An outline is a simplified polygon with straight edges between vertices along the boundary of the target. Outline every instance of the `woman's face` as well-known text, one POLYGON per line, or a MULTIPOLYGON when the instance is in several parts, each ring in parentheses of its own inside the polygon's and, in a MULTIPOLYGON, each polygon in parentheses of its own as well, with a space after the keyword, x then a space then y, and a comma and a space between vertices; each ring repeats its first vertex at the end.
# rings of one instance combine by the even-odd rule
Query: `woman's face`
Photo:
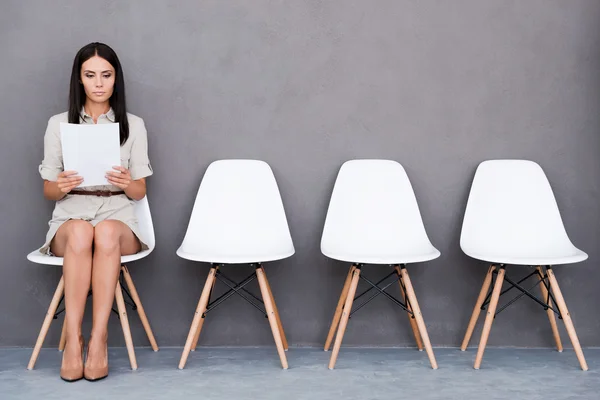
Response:
POLYGON ((82 65, 80 79, 84 87, 87 98, 91 101, 97 103, 103 103, 108 102, 113 93, 115 78, 115 71, 111 64, 106 60, 96 55, 86 61, 82 65))

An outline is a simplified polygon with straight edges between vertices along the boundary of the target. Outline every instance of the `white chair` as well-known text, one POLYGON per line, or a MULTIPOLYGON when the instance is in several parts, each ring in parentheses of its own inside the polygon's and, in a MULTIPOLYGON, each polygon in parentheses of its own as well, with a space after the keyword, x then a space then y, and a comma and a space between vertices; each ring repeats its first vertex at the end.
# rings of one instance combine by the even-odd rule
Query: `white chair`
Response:
POLYGON ((582 369, 588 369, 568 310, 552 269, 551 265, 576 263, 586 259, 587 255, 572 244, 565 230, 551 187, 541 167, 532 161, 520 160, 492 160, 481 163, 478 167, 473 180, 462 227, 460 245, 465 255, 492 264, 489 268, 471 317, 461 350, 466 350, 481 310, 488 306, 485 322, 474 366, 479 370, 492 324, 496 315, 521 297, 527 296, 545 308, 547 312, 558 350, 563 351, 554 314, 563 319, 582 369), (534 267, 533 272, 516 282, 508 277, 505 271, 508 264, 534 267), (497 311, 499 297, 514 288, 521 293, 497 311), (541 283, 542 300, 538 298, 529 291, 541 283), (520 285, 534 275, 536 283, 529 289, 520 285), (510 288, 501 291, 504 280, 510 284, 510 288))
POLYGON ((381 293, 408 312, 409 319, 419 350, 426 349, 432 368, 437 370, 437 365, 417 299, 406 268, 406 264, 432 260, 440 256, 440 252, 432 245, 427 236, 413 190, 404 168, 398 162, 386 160, 351 160, 343 164, 337 177, 331 198, 322 235, 321 248, 323 254, 330 258, 352 263, 340 296, 324 349, 328 351, 337 328, 337 333, 329 365, 330 370, 334 368, 349 316, 381 293), (360 274, 365 264, 389 264, 393 270, 389 275, 375 283, 360 274), (397 281, 404 300, 402 302, 385 291, 390 286, 397 281), (369 289, 355 298, 356 290, 360 278, 370 285, 369 289), (353 302, 374 289, 375 293, 352 311, 353 302), (384 286, 379 286, 392 275, 393 280, 384 286))
MULTIPOLYGON (((135 254, 121 257, 121 272, 120 280, 125 282, 127 286, 118 281, 115 294, 119 318, 122 326, 132 370, 137 370, 137 363, 127 315, 123 291, 129 298, 131 303, 127 302, 133 310, 137 310, 153 350, 158 352, 158 347, 138 294, 128 269, 125 264, 147 257, 155 248, 155 235, 149 205, 146 197, 143 199, 135 202, 135 209, 143 241, 148 245, 148 249, 135 254)), ((64 281, 61 277, 49 307, 27 368, 32 371, 51 323, 62 311, 56 312, 64 297, 64 281)), ((40 264, 58 266, 63 266, 63 258, 43 254, 37 249, 26 256, 29 261, 40 264)), ((59 351, 63 351, 65 344, 65 327, 64 323, 59 345, 59 351)))
POLYGON ((184 239, 176 254, 181 258, 212 264, 194 316, 179 365, 180 370, 184 368, 190 351, 195 350, 206 314, 232 295, 237 294, 267 315, 283 368, 288 369, 287 359, 284 352, 288 346, 279 315, 262 263, 291 257, 295 252, 288 226, 283 205, 273 172, 266 162, 255 160, 219 160, 210 164, 200 185, 184 239), (255 269, 250 276, 238 283, 226 277, 222 272, 223 266, 248 264, 255 269), (229 286, 229 291, 209 303, 213 288, 217 279, 229 286), (261 292, 262 300, 243 288, 257 277, 261 292))

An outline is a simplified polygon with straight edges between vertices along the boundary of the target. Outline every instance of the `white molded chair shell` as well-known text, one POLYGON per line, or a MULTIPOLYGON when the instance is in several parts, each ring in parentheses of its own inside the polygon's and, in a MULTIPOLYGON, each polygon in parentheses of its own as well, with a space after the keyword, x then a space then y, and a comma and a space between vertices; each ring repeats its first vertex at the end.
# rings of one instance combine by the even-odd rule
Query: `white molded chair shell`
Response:
POLYGON ((352 160, 344 163, 340 169, 335 183, 326 218, 321 243, 321 251, 325 256, 342 261, 375 264, 401 264, 427 261, 439 257, 440 253, 431 243, 426 233, 413 189, 404 168, 398 162, 386 160, 352 160))
POLYGON ((555 198, 547 178, 540 166, 532 161, 522 160, 488 160, 478 166, 472 185, 463 222, 460 245, 464 253, 473 258, 493 263, 524 265, 551 265, 573 263, 585 260, 588 256, 572 244, 565 230, 555 198))
MULTIPOLYGON (((142 241, 148 245, 148 249, 135 254, 121 257, 121 264, 127 263, 141 259, 149 255, 154 250, 155 244, 155 236, 151 214, 147 197, 144 197, 142 200, 134 202, 134 208, 138 221, 142 241)), ((63 266, 63 258, 44 254, 37 249, 26 256, 28 260, 35 263, 48 265, 63 266)))
POLYGON ((177 253, 180 257, 195 261, 215 263, 235 264, 264 262, 282 259, 292 256, 295 252, 279 190, 271 168, 266 162, 257 160, 218 160, 209 165, 200 185, 184 239, 177 253))

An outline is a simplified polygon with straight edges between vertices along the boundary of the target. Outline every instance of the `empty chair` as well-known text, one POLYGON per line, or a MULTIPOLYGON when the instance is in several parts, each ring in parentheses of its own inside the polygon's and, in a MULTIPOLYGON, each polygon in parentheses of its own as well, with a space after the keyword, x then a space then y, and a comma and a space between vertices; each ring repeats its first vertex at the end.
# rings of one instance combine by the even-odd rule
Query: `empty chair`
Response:
POLYGON ((183 242, 177 251, 177 255, 187 260, 210 263, 211 267, 194 316, 179 365, 180 370, 184 368, 191 350, 196 348, 206 315, 230 296, 237 294, 267 316, 283 368, 289 368, 284 351, 288 346, 277 308, 262 263, 288 258, 295 253, 282 201, 273 172, 266 162, 255 160, 219 160, 210 164, 200 185, 183 242), (224 267, 248 265, 254 269, 247 278, 237 283, 223 274, 224 267), (211 295, 217 279, 223 282, 230 290, 211 302, 211 295), (246 285, 254 279, 258 279, 262 300, 245 289, 246 285))
POLYGON ((481 310, 488 307, 474 367, 479 370, 493 321, 496 315, 521 297, 526 296, 542 306, 547 312, 558 350, 563 351, 554 314, 563 320, 582 369, 587 370, 587 365, 568 310, 552 269, 553 265, 576 263, 586 259, 587 255, 572 244, 566 232, 550 185, 541 167, 534 162, 523 160, 492 160, 481 163, 478 167, 473 180, 462 227, 460 245, 464 253, 473 258, 484 261, 490 265, 473 312, 460 350, 466 350, 481 310), (506 271, 508 265, 524 266, 533 268, 525 277, 517 281, 510 278, 506 271), (515 288, 520 294, 498 310, 499 297, 515 288), (525 287, 523 282, 533 277, 536 281, 533 287, 525 287), (540 284, 541 300, 530 291, 540 284), (504 280, 511 286, 502 292, 504 280))
POLYGON ((328 351, 337 329, 337 333, 329 365, 330 370, 334 368, 354 301, 367 295, 372 289, 376 292, 356 307, 356 311, 381 293, 408 313, 409 319, 419 350, 426 349, 432 368, 437 370, 437 365, 420 308, 406 268, 406 264, 432 260, 440 256, 440 252, 433 246, 427 236, 413 190, 404 168, 398 162, 385 160, 352 160, 344 163, 337 176, 326 217, 321 243, 322 253, 329 258, 351 263, 334 315, 324 349, 328 351), (392 267, 391 273, 376 283, 364 277, 361 270, 368 264, 386 264, 392 267), (385 290, 397 281, 403 298, 399 300, 385 290), (371 287, 355 298, 359 278, 363 279, 371 287), (394 278, 384 286, 383 282, 390 277, 394 278))
MULTIPOLYGON (((117 282, 115 294, 119 317, 123 331, 132 370, 137 370, 137 363, 126 310, 126 302, 123 295, 124 292, 131 302, 132 309, 137 310, 153 350, 158 352, 158 347, 138 294, 126 264, 146 257, 152 252, 155 246, 155 238, 152 220, 147 197, 135 203, 135 210, 143 242, 148 245, 148 249, 135 254, 121 257, 121 282, 117 282), (122 284, 123 280, 126 286, 122 284)), ((61 278, 53 297, 44 321, 27 368, 31 370, 34 366, 52 321, 61 311, 57 311, 64 298, 64 285, 63 278, 61 278)), ((62 266, 64 258, 43 254, 38 249, 28 254, 27 259, 32 262, 45 265, 62 266)), ((64 322, 58 350, 63 351, 65 344, 64 322)))

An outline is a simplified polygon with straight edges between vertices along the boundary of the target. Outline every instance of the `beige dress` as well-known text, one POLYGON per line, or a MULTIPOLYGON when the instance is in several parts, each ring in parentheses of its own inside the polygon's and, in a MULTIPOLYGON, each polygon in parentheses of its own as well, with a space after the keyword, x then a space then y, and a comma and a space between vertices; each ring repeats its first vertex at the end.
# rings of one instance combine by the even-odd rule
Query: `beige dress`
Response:
MULTIPOLYGON (((141 239, 138 223, 134 210, 134 201, 123 194, 107 197, 72 195, 67 195, 56 203, 44 245, 40 249, 41 253, 50 254, 50 244, 58 229, 63 223, 71 219, 75 219, 88 221, 94 226, 101 221, 109 219, 121 221, 130 227, 134 234, 141 239)), ((133 181, 149 176, 153 173, 148 157, 147 146, 147 133, 143 119, 128 113, 129 131, 129 139, 120 147, 121 165, 129 170, 133 181)), ((63 163, 60 134, 60 122, 68 122, 68 113, 63 113, 50 117, 44 139, 44 158, 38 169, 42 178, 49 181, 56 181, 59 173, 63 171, 63 163)), ((101 186, 85 187, 79 189, 88 191, 107 190, 118 191, 122 189, 112 185, 108 184, 101 186)), ((102 115, 98 118, 97 123, 114 123, 114 113, 111 108, 107 113, 102 115)), ((93 119, 82 110, 82 123, 94 124, 93 119)), ((142 250, 147 249, 147 245, 142 242, 142 250)))

